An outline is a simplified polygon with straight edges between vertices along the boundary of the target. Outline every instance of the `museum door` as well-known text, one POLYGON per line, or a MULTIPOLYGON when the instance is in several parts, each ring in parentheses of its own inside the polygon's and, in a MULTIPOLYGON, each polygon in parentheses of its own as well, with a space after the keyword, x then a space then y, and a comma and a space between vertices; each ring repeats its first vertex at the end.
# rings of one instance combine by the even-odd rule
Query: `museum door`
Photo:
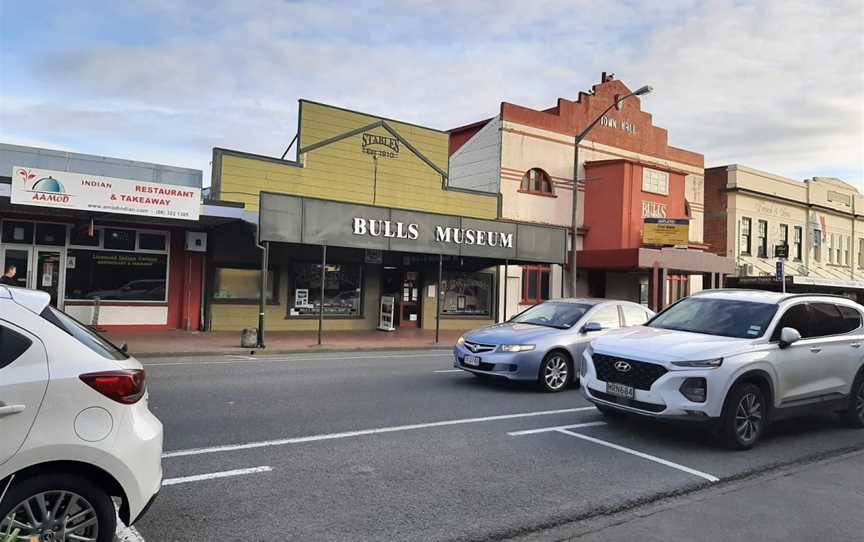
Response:
POLYGON ((400 314, 399 327, 406 328, 416 328, 420 326, 421 312, 420 281, 419 272, 415 271, 404 271, 402 277, 402 281, 399 299, 400 314))

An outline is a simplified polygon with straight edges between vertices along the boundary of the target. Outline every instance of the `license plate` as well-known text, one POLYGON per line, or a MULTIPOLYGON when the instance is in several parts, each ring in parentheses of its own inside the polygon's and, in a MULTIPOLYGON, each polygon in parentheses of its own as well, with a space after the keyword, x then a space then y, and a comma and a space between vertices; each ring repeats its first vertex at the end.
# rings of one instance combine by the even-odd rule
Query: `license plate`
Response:
POLYGON ((635 399, 635 389, 632 387, 617 383, 607 382, 606 385, 606 390, 607 394, 628 399, 635 399))
POLYGON ((476 367, 480 365, 481 359, 479 356, 467 355, 464 358, 464 364, 469 366, 473 366, 476 367))

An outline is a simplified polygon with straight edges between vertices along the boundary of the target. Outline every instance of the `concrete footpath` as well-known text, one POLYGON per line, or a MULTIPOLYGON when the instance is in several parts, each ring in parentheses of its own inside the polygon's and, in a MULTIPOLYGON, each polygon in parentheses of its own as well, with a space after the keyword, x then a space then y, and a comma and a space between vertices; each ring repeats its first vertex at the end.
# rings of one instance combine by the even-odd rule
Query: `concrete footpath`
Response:
POLYGON ((402 329, 392 332, 386 332, 374 330, 360 331, 324 331, 322 346, 318 344, 317 331, 307 332, 265 332, 265 349, 241 348, 240 343, 240 332, 190 332, 177 330, 161 331, 110 331, 101 333, 116 345, 127 344, 129 352, 138 357, 206 355, 247 355, 253 352, 259 354, 272 354, 325 351, 382 350, 402 349, 451 348, 464 331, 442 330, 436 344, 434 330, 402 329))
POLYGON ((802 465, 789 466, 761 475, 657 502, 619 513, 563 526, 512 539, 521 542, 563 542, 567 541, 592 542, 661 542, 680 541, 725 542, 732 540, 747 540, 763 542, 809 542, 818 540, 828 542, 856 542, 864 539, 864 452, 860 450, 840 456, 802 465))

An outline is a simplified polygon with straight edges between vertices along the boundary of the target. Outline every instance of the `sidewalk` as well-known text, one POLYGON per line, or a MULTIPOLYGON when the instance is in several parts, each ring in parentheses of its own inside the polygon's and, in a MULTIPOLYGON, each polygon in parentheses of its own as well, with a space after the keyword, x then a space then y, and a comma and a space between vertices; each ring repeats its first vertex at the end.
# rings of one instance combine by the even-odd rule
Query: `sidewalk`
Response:
POLYGON ((103 335, 118 346, 126 342, 130 354, 143 357, 150 356, 248 354, 253 350, 258 354, 297 352, 404 349, 451 348, 463 331, 441 331, 439 344, 435 344, 435 332, 429 330, 406 329, 393 332, 371 331, 325 331, 322 346, 317 346, 317 332, 265 332, 265 349, 240 348, 240 332, 189 332, 176 330, 164 331, 107 332, 103 335))
POLYGON ((603 542, 659 542, 680 541, 725 542, 733 540, 756 540, 763 542, 860 541, 864 538, 864 452, 859 450, 841 456, 803 465, 795 465, 738 482, 701 491, 605 517, 560 527, 518 538, 520 542, 556 541, 603 542))

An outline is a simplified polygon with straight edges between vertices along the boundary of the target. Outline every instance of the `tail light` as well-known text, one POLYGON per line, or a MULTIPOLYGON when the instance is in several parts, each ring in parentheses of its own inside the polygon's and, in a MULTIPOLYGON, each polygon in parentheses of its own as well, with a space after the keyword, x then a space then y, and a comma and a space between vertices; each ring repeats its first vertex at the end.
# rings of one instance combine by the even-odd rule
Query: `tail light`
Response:
POLYGON ((86 384, 103 395, 117 402, 128 405, 136 403, 144 394, 146 390, 145 370, 135 369, 133 370, 121 370, 90 373, 81 375, 80 379, 86 384))

